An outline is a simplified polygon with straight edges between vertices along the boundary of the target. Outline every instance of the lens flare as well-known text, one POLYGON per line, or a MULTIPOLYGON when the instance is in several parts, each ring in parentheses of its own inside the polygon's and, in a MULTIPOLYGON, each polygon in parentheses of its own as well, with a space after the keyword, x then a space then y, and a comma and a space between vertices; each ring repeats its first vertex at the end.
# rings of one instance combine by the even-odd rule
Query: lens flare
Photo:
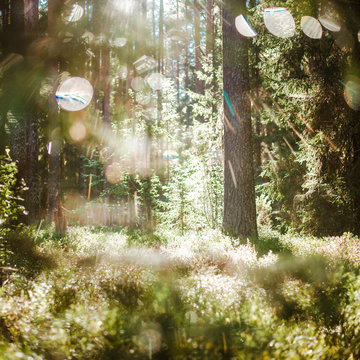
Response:
POLYGON ((345 100, 348 105, 351 109, 356 110, 356 111, 360 109, 360 79, 354 76, 353 76, 349 78, 349 80, 345 83, 344 94, 345 100))
POLYGON ((152 89, 156 91, 159 90, 159 91, 163 89, 165 77, 160 73, 152 73, 147 79, 147 81, 149 85, 152 89))
POLYGON ((143 78, 139 77, 135 77, 131 82, 131 86, 133 89, 133 90, 137 92, 143 90, 145 87, 145 82, 143 78))
POLYGON ((291 14, 287 9, 279 7, 275 7, 273 8, 268 8, 263 11, 263 17, 265 25, 269 32, 275 36, 282 38, 287 38, 291 37, 295 35, 296 29, 295 23, 293 18, 291 14))
POLYGON ((105 176, 108 182, 112 184, 118 184, 122 182, 123 178, 123 171, 121 165, 118 163, 113 163, 109 165, 108 165, 105 170, 105 176))
POLYGON ((246 37, 255 37, 258 35, 257 34, 248 22, 246 18, 243 14, 241 14, 235 18, 235 26, 238 32, 242 35, 246 37))
POLYGON ((166 150, 162 155, 162 159, 165 160, 171 161, 172 160, 179 160, 179 155, 176 151, 170 150, 166 150))
POLYGON ((310 38, 315 39, 319 39, 321 38, 323 33, 321 24, 318 20, 310 16, 303 16, 301 19, 301 27, 305 35, 306 35, 310 38))
POLYGON ((157 68, 157 64, 156 60, 151 57, 144 55, 135 61, 133 64, 134 65, 136 70, 140 75, 148 73, 153 70, 157 68))
POLYGON ((71 9, 70 15, 66 17, 66 21, 71 22, 77 22, 82 17, 84 13, 84 9, 79 5, 78 4, 74 4, 71 9))
POLYGON ((79 77, 72 77, 72 78, 65 80, 59 87, 56 93, 56 97, 58 104, 63 110, 70 111, 79 111, 87 107, 90 103, 92 99, 93 95, 93 88, 89 81, 83 78, 79 77))
POLYGON ((319 17, 319 19, 320 23, 327 29, 330 31, 335 32, 339 32, 341 28, 341 26, 337 20, 332 16, 328 15, 323 15, 319 17))

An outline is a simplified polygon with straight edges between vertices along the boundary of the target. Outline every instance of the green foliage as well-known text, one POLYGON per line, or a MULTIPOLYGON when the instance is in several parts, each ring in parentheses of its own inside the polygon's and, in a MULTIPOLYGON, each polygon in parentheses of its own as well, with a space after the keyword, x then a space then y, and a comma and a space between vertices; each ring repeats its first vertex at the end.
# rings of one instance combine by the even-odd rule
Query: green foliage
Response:
POLYGON ((9 156, 0 156, 0 224, 4 227, 15 224, 18 219, 20 215, 25 213, 25 210, 22 204, 23 200, 21 197, 22 193, 25 189, 25 185, 22 181, 20 185, 16 177, 17 171, 16 163, 12 161, 9 156))
POLYGON ((220 226, 222 214, 222 193, 223 189, 222 178, 222 168, 218 165, 217 152, 212 160, 209 155, 197 156, 192 149, 181 152, 181 161, 170 165, 170 172, 171 176, 168 182, 163 188, 163 197, 159 199, 158 204, 162 210, 158 215, 161 223, 167 226, 180 229, 182 231, 188 229, 200 229, 205 227, 214 228, 220 226))
POLYGON ((23 180, 20 185, 16 176, 17 172, 17 168, 16 163, 12 161, 8 155, 6 156, 0 156, 0 265, 8 264, 8 258, 11 254, 7 237, 9 231, 22 226, 19 222, 20 217, 26 213, 23 203, 22 193, 26 189, 23 180))
MULTIPOLYGON (((356 70, 353 65, 355 53, 343 46, 331 32, 324 30, 324 37, 318 41, 307 38, 300 30, 290 39, 282 39, 271 35, 261 23, 263 9, 274 4, 263 1, 250 10, 250 22, 259 32, 259 36, 254 39, 252 46, 251 68, 253 79, 252 99, 254 103, 253 115, 258 124, 257 140, 261 143, 263 157, 262 172, 258 180, 258 194, 264 194, 271 201, 272 211, 271 218, 275 226, 283 232, 291 228, 317 235, 337 235, 356 228, 354 215, 358 194, 354 187, 356 180, 350 174, 357 172, 357 149, 358 115, 348 107, 344 100, 344 88, 341 82, 356 70)), ((285 0, 280 4, 288 9, 294 17, 297 28, 300 28, 300 18, 305 15, 318 16, 318 7, 312 2, 285 0)), ((343 13, 348 17, 352 15, 343 13)))
MULTIPOLYGON (((66 247, 61 249, 45 238, 52 235, 50 229, 40 230, 36 241, 41 245, 33 250, 57 257, 57 266, 29 278, 30 272, 22 271, 9 278, 0 291, 0 359, 30 358, 109 359, 120 357, 125 359, 166 358, 182 359, 227 358, 250 359, 339 359, 359 357, 358 320, 360 283, 359 272, 360 240, 350 234, 334 238, 311 238, 277 235, 277 243, 288 250, 288 254, 279 256, 270 252, 261 257, 251 244, 233 246, 232 241, 216 231, 188 232, 182 236, 170 231, 157 234, 160 244, 151 248, 128 246, 138 244, 150 243, 146 234, 137 233, 111 232, 93 228, 70 228, 66 247)), ((276 234, 271 234, 272 239, 264 234, 263 241, 275 244, 276 234)), ((35 262, 23 263, 24 268, 31 268, 35 262)), ((35 233, 33 229, 27 229, 27 234, 35 233)))

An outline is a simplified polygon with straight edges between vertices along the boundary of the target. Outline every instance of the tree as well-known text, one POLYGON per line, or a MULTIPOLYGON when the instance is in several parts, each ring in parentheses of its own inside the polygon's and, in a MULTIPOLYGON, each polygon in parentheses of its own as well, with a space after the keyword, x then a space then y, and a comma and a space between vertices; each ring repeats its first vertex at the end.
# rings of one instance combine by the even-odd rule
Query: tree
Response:
MULTIPOLYGON (((36 104, 36 100, 39 90, 39 85, 37 87, 34 83, 35 87, 32 91, 32 95, 28 101, 29 105, 25 108, 25 112, 24 116, 25 120, 25 127, 26 137, 25 141, 26 147, 26 153, 27 169, 25 179, 28 189, 26 196, 26 207, 29 212, 29 217, 30 221, 34 221, 38 220, 40 208, 39 203, 40 198, 38 161, 39 153, 39 138, 38 131, 39 113, 36 104)), ((24 0, 24 25, 25 37, 29 46, 35 38, 38 24, 38 0, 24 0)), ((29 70, 31 72, 36 76, 38 72, 37 66, 35 60, 35 65, 31 64, 29 70)), ((35 81, 39 84, 39 80, 35 81)))
MULTIPOLYGON (((56 101, 55 96, 51 96, 49 100, 49 111, 48 115, 49 123, 49 171, 48 194, 48 219, 51 223, 53 219, 54 213, 57 207, 60 194, 60 181, 61 167, 60 169, 62 141, 59 129, 59 122, 58 107, 56 101)), ((58 17, 61 10, 61 2, 58 0, 49 0, 48 5, 48 28, 50 36, 57 37, 58 17)), ((49 70, 53 83, 53 89, 56 90, 58 73, 58 58, 52 54, 49 54, 49 70)))
POLYGON ((234 22, 235 16, 245 12, 245 6, 234 0, 226 0, 223 6, 223 62, 224 112, 225 121, 224 134, 224 174, 225 178, 224 187, 224 208, 223 227, 224 231, 234 236, 246 237, 257 233, 253 162, 251 114, 250 101, 248 97, 249 87, 249 77, 248 40, 240 36, 235 28, 234 22))
MULTIPOLYGON (((25 204, 31 215, 27 221, 36 220, 39 215, 39 186, 38 153, 39 144, 38 133, 39 112, 37 106, 37 97, 40 86, 41 61, 38 61, 37 55, 31 51, 31 47, 37 35, 38 15, 38 0, 11 0, 9 5, 4 28, 3 50, 8 59, 14 56, 21 61, 12 65, 5 71, 2 86, 8 90, 2 96, 1 114, 2 142, 2 154, 6 143, 5 124, 7 120, 10 130, 10 141, 11 157, 17 161, 18 171, 18 180, 25 179, 28 189, 25 194, 25 204), (28 79, 25 83, 24 78, 28 79)), ((6 4, 2 4, 3 11, 6 4)))

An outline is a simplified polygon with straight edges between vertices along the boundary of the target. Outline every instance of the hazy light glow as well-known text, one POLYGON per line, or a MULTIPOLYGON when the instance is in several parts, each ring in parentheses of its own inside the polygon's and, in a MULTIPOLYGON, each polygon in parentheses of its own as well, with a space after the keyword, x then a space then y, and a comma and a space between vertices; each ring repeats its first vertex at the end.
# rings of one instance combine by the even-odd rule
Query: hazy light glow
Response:
POLYGON ((319 39, 321 38, 323 33, 321 24, 318 20, 310 16, 303 16, 301 19, 301 27, 304 33, 304 34, 313 39, 319 39))
POLYGON ((76 142, 80 142, 84 140, 86 138, 87 132, 85 125, 81 122, 80 121, 76 121, 70 128, 69 133, 72 140, 76 142))
POLYGON ((241 14, 235 18, 235 26, 238 32, 242 35, 246 37, 255 37, 258 35, 257 34, 248 22, 246 18, 243 14, 241 14))
POLYGON ((116 38, 112 43, 113 46, 120 48, 126 45, 127 39, 125 38, 116 38))
POLYGON ((13 66, 20 64, 22 61, 23 63, 24 58, 22 55, 14 53, 10 53, 0 64, 0 74, 6 71, 13 66))
POLYGON ((92 99, 93 95, 93 88, 89 81, 83 78, 79 77, 74 77, 64 81, 59 87, 56 92, 56 97, 58 104, 63 110, 70 111, 79 111, 83 109, 89 105, 92 99))
POLYGON ((84 13, 84 9, 79 5, 78 4, 74 4, 72 7, 70 14, 67 18, 66 16, 66 21, 71 22, 77 22, 82 17, 84 13))
POLYGON ((357 35, 358 39, 359 43, 360 41, 360 30, 359 30, 357 35))
POLYGON ((132 11, 134 7, 134 1, 130 0, 112 0, 111 4, 115 11, 117 11, 121 13, 121 14, 125 14, 129 15, 132 11))
POLYGON ((174 28, 171 28, 167 33, 167 35, 169 39, 175 42, 184 42, 188 39, 188 35, 185 31, 174 28))
POLYGON ((340 24, 332 17, 328 15, 324 15, 319 17, 319 20, 324 27, 330 31, 335 32, 339 32, 341 28, 340 24))
POLYGON ((272 8, 268 8, 263 11, 263 17, 265 25, 269 32, 275 36, 282 38, 287 38, 291 37, 295 34, 296 28, 294 20, 291 14, 287 9, 279 7, 274 7, 272 8))

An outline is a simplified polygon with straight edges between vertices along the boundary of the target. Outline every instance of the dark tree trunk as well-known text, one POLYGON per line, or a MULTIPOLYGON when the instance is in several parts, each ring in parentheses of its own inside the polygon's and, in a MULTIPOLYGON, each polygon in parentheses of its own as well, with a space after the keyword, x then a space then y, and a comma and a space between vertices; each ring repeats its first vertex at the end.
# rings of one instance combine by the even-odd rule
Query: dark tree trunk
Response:
POLYGON ((245 12, 245 6, 239 6, 239 2, 232 0, 226 0, 223 6, 223 64, 224 106, 225 123, 224 130, 224 148, 225 152, 224 163, 225 168, 224 201, 224 209, 223 228, 225 232, 237 237, 245 237, 256 235, 257 231, 253 165, 252 138, 251 113, 250 101, 248 97, 249 85, 248 40, 241 37, 235 28, 234 19, 238 14, 245 12))
MULTIPOLYGON (((353 217, 354 227, 353 231, 359 235, 360 233, 360 110, 356 111, 352 111, 352 121, 353 123, 351 140, 353 153, 352 170, 351 170, 353 206, 354 213, 353 217)), ((354 46, 352 54, 350 66, 351 66, 351 70, 355 75, 359 76, 360 70, 360 43, 357 38, 358 26, 360 19, 360 4, 353 3, 348 10, 351 16, 347 24, 353 37, 354 46)))
MULTIPOLYGON (((26 149, 26 155, 27 169, 25 179, 27 185, 29 189, 26 196, 26 205, 29 212, 29 218, 32 223, 38 220, 40 211, 40 192, 39 169, 38 159, 39 157, 39 146, 38 123, 38 111, 35 105, 39 89, 33 89, 33 96, 30 97, 29 102, 29 107, 26 108, 25 113, 26 149)), ((24 20, 25 36, 29 44, 36 36, 39 15, 38 10, 38 0, 24 0, 24 20)), ((30 66, 30 71, 37 71, 30 66)))
POLYGON ((35 222, 39 219, 40 209, 40 190, 39 167, 39 146, 38 123, 38 117, 36 112, 32 113, 30 112, 26 114, 26 141, 27 167, 26 176, 25 180, 28 187, 28 190, 26 196, 26 205, 29 215, 30 222, 35 222))
MULTIPOLYGON (((61 172, 60 167, 61 141, 60 131, 55 131, 58 130, 59 122, 58 107, 56 101, 55 96, 51 96, 49 100, 49 109, 48 113, 49 125, 49 142, 51 149, 49 156, 49 171, 48 194, 48 219, 51 223, 54 218, 54 213, 57 208, 57 204, 60 197, 60 176, 61 172)), ((58 17, 60 13, 62 1, 58 0, 49 0, 48 5, 48 23, 49 35, 56 37, 57 31, 58 17)), ((53 81, 53 88, 55 93, 57 87, 58 65, 58 59, 50 54, 49 63, 49 71, 53 81)))
MULTIPOLYGON (((10 52, 15 52, 23 55, 25 60, 22 65, 21 69, 15 70, 15 73, 10 75, 10 86, 7 91, 14 93, 10 96, 11 112, 16 120, 16 125, 11 128, 10 142, 11 156, 18 164, 18 178, 25 180, 28 189, 25 193, 25 207, 29 212, 29 217, 21 220, 29 222, 36 221, 39 215, 39 184, 38 157, 38 110, 36 106, 36 100, 39 89, 36 81, 29 83, 20 84, 17 79, 16 72, 21 72, 24 78, 35 79, 39 76, 39 67, 34 59, 29 59, 27 48, 35 38, 38 24, 38 0, 11 0, 10 4, 9 33, 6 37, 9 42, 6 46, 6 50, 10 52)), ((3 117, 5 122, 5 108, 3 117)))

